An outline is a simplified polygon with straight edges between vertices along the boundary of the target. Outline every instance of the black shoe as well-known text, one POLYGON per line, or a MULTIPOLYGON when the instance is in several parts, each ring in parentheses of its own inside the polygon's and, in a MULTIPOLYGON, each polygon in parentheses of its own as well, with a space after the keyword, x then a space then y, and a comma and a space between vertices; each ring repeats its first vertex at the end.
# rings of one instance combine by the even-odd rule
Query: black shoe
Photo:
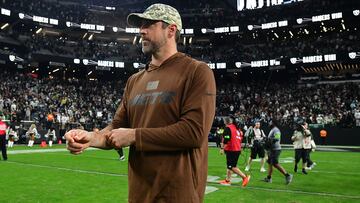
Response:
POLYGON ((302 169, 302 173, 306 175, 308 174, 305 169, 302 169))
POLYGON ((291 183, 293 178, 293 175, 291 174, 289 174, 285 176, 286 184, 287 185, 291 183))
POLYGON ((295 165, 294 170, 294 171, 296 174, 298 169, 297 165, 295 165))

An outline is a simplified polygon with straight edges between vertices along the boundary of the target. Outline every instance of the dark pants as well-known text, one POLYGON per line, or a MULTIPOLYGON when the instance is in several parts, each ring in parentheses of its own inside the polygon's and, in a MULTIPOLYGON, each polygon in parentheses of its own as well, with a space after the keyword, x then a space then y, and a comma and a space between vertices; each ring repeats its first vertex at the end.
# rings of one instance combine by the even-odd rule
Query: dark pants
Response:
POLYGON ((220 135, 217 135, 216 138, 216 147, 221 147, 220 142, 221 142, 221 138, 220 135))
POLYGON ((297 165, 301 158, 302 160, 302 162, 305 163, 308 161, 308 155, 309 151, 306 149, 295 149, 295 165, 297 165))
POLYGON ((321 143, 322 145, 326 145, 326 137, 321 137, 321 143))
POLYGON ((124 148, 121 148, 116 150, 120 157, 124 156, 123 149, 124 148))
POLYGON ((307 163, 307 167, 311 167, 312 164, 313 166, 313 162, 310 157, 310 153, 312 152, 311 149, 308 149, 307 163))
POLYGON ((59 132, 60 138, 63 142, 64 141, 63 136, 65 135, 66 131, 66 129, 60 129, 59 132))
POLYGON ((4 160, 7 160, 6 142, 5 135, 0 135, 0 145, 2 153, 2 156, 4 160))

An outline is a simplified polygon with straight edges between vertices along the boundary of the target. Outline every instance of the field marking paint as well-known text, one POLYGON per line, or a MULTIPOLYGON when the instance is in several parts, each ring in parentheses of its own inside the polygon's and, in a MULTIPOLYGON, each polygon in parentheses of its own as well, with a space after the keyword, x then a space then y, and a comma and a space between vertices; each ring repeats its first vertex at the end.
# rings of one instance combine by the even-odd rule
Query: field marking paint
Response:
MULTIPOLYGON (((281 158, 279 159, 280 163, 293 163, 294 162, 294 158, 292 157, 283 157, 285 158, 281 158)), ((259 159, 253 159, 254 162, 259 162, 262 160, 258 158, 259 159)))
MULTIPOLYGON (((67 168, 50 166, 33 164, 10 161, 7 161, 7 163, 22 165, 27 166, 44 168, 53 169, 59 170, 76 172, 81 173, 89 174, 102 175, 120 177, 127 177, 127 174, 122 174, 108 173, 95 171, 91 171, 76 169, 67 168)), ((205 194, 208 194, 216 191, 219 190, 217 187, 211 186, 206 186, 205 194)))
MULTIPOLYGON (((64 152, 68 151, 68 150, 64 148, 59 148, 61 149, 37 149, 21 150, 16 150, 12 151, 8 150, 7 153, 8 154, 23 154, 40 153, 57 152, 64 152)), ((88 150, 100 150, 96 148, 87 148, 89 149, 85 149, 88 150)))
POLYGON ((69 171, 83 173, 88 174, 105 175, 110 176, 123 177, 127 177, 127 174, 120 174, 110 173, 94 171, 90 171, 78 169, 74 169, 61 167, 57 167, 44 165, 33 164, 18 162, 11 161, 7 161, 7 163, 17 164, 20 165, 36 167, 43 168, 54 169, 58 170, 69 171))
MULTIPOLYGON (((233 185, 224 187, 237 187, 245 189, 254 190, 259 190, 273 192, 280 192, 296 194, 314 195, 325 196, 336 197, 354 199, 360 199, 360 196, 345 195, 333 193, 315 192, 310 192, 298 190, 291 190, 277 189, 265 188, 248 186, 246 187, 245 188, 239 185, 233 185)), ((223 186, 217 183, 209 182, 211 184, 216 184, 220 186, 223 186)))
POLYGON ((219 190, 217 187, 210 186, 206 186, 205 194, 208 194, 216 191, 219 190))
MULTIPOLYGON (((297 194, 315 195, 324 196, 338 197, 343 198, 360 199, 360 196, 345 195, 341 194, 332 193, 318 192, 310 192, 298 190, 293 190, 275 189, 265 188, 257 187, 253 187, 249 186, 248 189, 261 190, 266 191, 277 192, 281 192, 297 194)), ((240 187, 239 185, 238 187, 240 187)))
MULTIPOLYGON (((122 177, 127 177, 127 174, 122 174, 108 173, 95 171, 91 171, 76 169, 67 168, 50 166, 33 164, 10 161, 7 161, 7 163, 16 164, 20 165, 36 167, 54 169, 58 170, 69 171, 88 174, 105 175, 109 176, 122 177)), ((299 194, 316 195, 325 196, 338 197, 345 198, 360 199, 360 196, 356 196, 346 195, 331 193, 313 192, 309 192, 298 190, 291 190, 275 189, 256 187, 248 186, 247 189, 261 190, 265 191, 280 192, 299 194)), ((210 176, 208 179, 208 183, 211 184, 217 184, 219 183, 215 182, 218 177, 216 176, 210 176)), ((209 192, 205 194, 207 194, 218 190, 218 188, 213 188, 212 186, 208 186, 210 187, 206 190, 209 192)), ((232 185, 231 187, 242 187, 240 186, 232 185)))
POLYGON ((318 173, 323 173, 332 174, 336 174, 351 175, 360 175, 360 173, 346 172, 339 172, 327 171, 323 171, 311 170, 308 172, 313 173, 311 172, 318 173))

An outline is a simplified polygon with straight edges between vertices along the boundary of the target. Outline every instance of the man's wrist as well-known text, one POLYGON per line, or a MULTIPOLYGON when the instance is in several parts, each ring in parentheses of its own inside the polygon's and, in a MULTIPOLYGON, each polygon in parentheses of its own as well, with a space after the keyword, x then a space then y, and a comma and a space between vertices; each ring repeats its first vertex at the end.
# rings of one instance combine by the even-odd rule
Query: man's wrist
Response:
POLYGON ((131 130, 130 137, 130 145, 134 145, 136 142, 136 129, 131 129, 130 132, 131 130))

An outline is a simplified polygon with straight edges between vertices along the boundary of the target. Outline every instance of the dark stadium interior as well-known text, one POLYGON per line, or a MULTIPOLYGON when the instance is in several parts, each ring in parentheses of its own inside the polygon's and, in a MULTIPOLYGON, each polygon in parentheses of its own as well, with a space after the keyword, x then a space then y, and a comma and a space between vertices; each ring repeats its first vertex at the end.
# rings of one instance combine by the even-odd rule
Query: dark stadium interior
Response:
MULTIPOLYGON (((190 0, 180 1, 166 0, 161 2, 177 7, 182 15, 183 27, 187 29, 193 29, 193 33, 183 34, 177 47, 180 51, 209 64, 226 63, 226 68, 214 68, 217 85, 217 116, 236 115, 241 123, 247 124, 259 119, 266 124, 273 115, 278 118, 283 125, 291 125, 293 121, 299 117, 305 117, 309 123, 325 125, 329 127, 358 128, 360 121, 355 115, 360 109, 360 37, 359 16, 355 14, 355 8, 360 9, 360 1, 308 0, 287 5, 241 12, 236 11, 236 1, 205 0, 195 1, 190 0), (342 18, 317 22, 297 23, 297 19, 326 14, 330 14, 342 11, 342 18), (328 54, 336 54, 336 60, 307 63, 293 62, 289 59, 328 54), (288 26, 269 29, 249 29, 249 25, 260 25, 284 20, 288 21, 288 26), (251 67, 251 61, 275 60, 281 64, 260 67, 251 67), (238 31, 221 33, 214 33, 214 27, 240 26, 238 31), (355 53, 355 57, 351 58, 349 53, 355 53)), ((88 0, 1 0, 0 7, 11 11, 11 15, 0 15, 0 25, 1 113, 8 119, 28 120, 35 121, 42 127, 46 126, 46 115, 52 113, 56 116, 66 116, 69 123, 81 123, 87 129, 105 126, 111 119, 122 96, 124 85, 128 77, 140 69, 134 66, 145 64, 150 60, 141 53, 140 35, 136 33, 126 33, 126 16, 131 12, 141 11, 158 0, 124 0, 120 1, 88 0), (39 16, 58 20, 58 25, 34 22, 32 16, 39 16), (88 30, 80 28, 80 23, 104 25, 106 30, 88 30), (121 62, 125 65, 121 68, 103 66, 97 63, 98 60, 121 62), (85 66, 84 58, 90 61, 85 66), (23 18, 19 18, 19 13, 24 14, 23 18), (114 27, 121 31, 114 32, 114 27), (80 61, 75 63, 74 58, 80 61)))

